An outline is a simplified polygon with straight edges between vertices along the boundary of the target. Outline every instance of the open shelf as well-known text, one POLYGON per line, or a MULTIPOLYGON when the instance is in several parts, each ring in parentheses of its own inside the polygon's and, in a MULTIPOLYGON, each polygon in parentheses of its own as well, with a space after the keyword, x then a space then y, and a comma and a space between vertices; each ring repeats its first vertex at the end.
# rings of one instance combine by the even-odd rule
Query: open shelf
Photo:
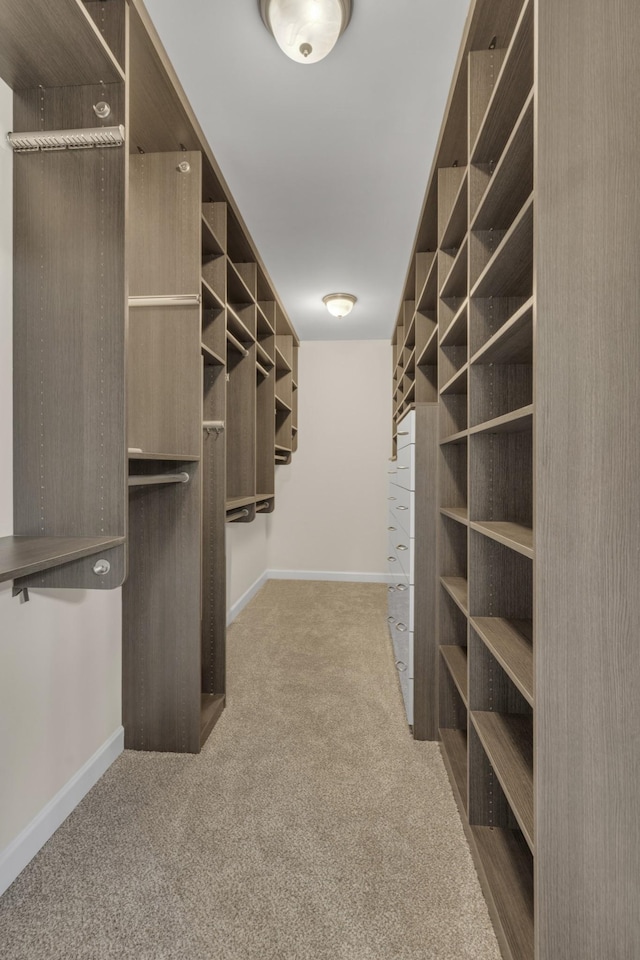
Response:
POLYGON ((463 395, 467 393, 468 385, 468 364, 465 363, 450 379, 440 390, 440 395, 463 395))
POLYGON ((238 306, 254 304, 255 300, 254 296, 233 262, 227 257, 227 301, 238 306))
POLYGON ((506 960, 534 960, 533 872, 531 852, 519 831, 485 826, 469 826, 470 838, 477 854, 475 860, 492 917, 497 926, 497 931, 506 960))
POLYGON ((420 354, 416 359, 416 366, 422 366, 435 365, 437 358, 438 330, 437 325, 431 333, 423 349, 420 354))
POLYGON ((31 537, 9 536, 0 538, 0 582, 36 573, 66 564, 78 559, 97 554, 126 542, 124 537, 31 537))
POLYGON ((224 254, 224 249, 216 234, 203 213, 201 217, 202 233, 202 252, 204 257, 216 256, 224 254))
POLYGON ((470 620, 472 626, 532 708, 534 703, 533 627, 531 621, 519 620, 510 620, 494 617, 475 617, 470 620))
POLYGON ((273 368, 274 364, 274 360, 267 352, 259 341, 257 341, 256 346, 259 360, 265 367, 269 368, 273 368))
POLYGON ((422 290, 418 291, 416 301, 416 311, 435 311, 437 306, 437 298, 438 294, 437 287, 437 257, 434 252, 422 290))
POLYGON ((467 804, 467 739, 466 730, 447 728, 440 728, 439 732, 440 736, 442 755, 450 775, 450 780, 454 791, 454 795, 462 814, 466 814, 467 804))
POLYGON ((276 345, 276 369, 281 372, 293 372, 290 364, 284 356, 280 349, 276 345))
POLYGON ((135 450, 131 448, 128 452, 128 460, 135 460, 158 461, 187 462, 196 462, 200 460, 200 455, 187 455, 174 453, 160 452, 152 452, 139 450, 135 450))
POLYGON ((471 528, 529 558, 533 558, 533 530, 529 527, 514 522, 500 521, 470 521, 471 528))
POLYGON ((533 0, 527 0, 523 9, 487 107, 486 112, 475 142, 470 152, 471 162, 477 165, 497 161, 501 155, 523 105, 532 87, 533 81, 533 35, 534 29, 533 0))
POLYGON ((505 297, 531 294, 533 255, 533 194, 531 194, 497 248, 471 291, 471 297, 505 297))
POLYGON ((456 195, 448 221, 444 229, 440 242, 441 249, 446 250, 459 247, 465 237, 467 226, 467 208, 469 176, 466 169, 456 195))
POLYGON ((449 594, 460 609, 467 617, 468 614, 468 586, 466 578, 456 577, 441 577, 440 582, 443 587, 449 594))
POLYGON ((439 649, 442 657, 459 692, 465 707, 468 707, 467 659, 467 652, 465 647, 454 645, 441 645, 439 649))
POLYGON ((529 95, 512 133, 482 197, 471 225, 471 231, 498 229, 507 229, 533 188, 533 90, 529 95))
POLYGON ((455 444, 466 443, 468 436, 468 430, 465 428, 464 430, 457 432, 446 437, 441 440, 440 443, 441 446, 451 444, 455 444))
POLYGON ((469 428, 469 435, 482 434, 505 433, 511 433, 524 432, 532 429, 533 421, 533 403, 529 405, 469 428))
POLYGON ((205 364, 212 365, 225 366, 225 360, 203 343, 201 345, 201 350, 205 364))
POLYGON ((532 853, 534 849, 533 831, 534 827, 533 804, 533 732, 532 719, 526 716, 484 711, 473 711, 470 716, 484 749, 532 853))
POLYGON ((255 342, 255 338, 252 333, 247 327, 232 307, 227 306, 227 329, 242 343, 246 345, 255 342))
POLYGON ((223 299, 219 296, 205 279, 201 277, 201 293, 203 306, 208 309, 216 309, 223 310, 225 305, 223 299))
POLYGON ((468 299, 465 299, 449 325, 443 333, 440 342, 440 346, 444 347, 453 346, 463 346, 467 344, 468 299))
POLYGON ((443 507, 439 509, 442 515, 454 520, 461 524, 468 525, 468 507, 443 507))
POLYGON ((515 364, 532 362, 533 346, 533 299, 531 296, 523 306, 518 309, 474 355, 470 360, 470 364, 508 363, 515 364))
POLYGON ((281 412, 292 413, 292 407, 288 404, 276 394, 275 397, 275 406, 277 411, 281 412))
POLYGON ((467 272, 468 250, 468 241, 466 236, 457 253, 441 289, 440 294, 440 299, 448 299, 460 297, 465 297, 467 292, 467 272))
POLYGON ((227 512, 251 505, 255 502, 255 495, 245 497, 227 499, 225 503, 225 508, 227 512))

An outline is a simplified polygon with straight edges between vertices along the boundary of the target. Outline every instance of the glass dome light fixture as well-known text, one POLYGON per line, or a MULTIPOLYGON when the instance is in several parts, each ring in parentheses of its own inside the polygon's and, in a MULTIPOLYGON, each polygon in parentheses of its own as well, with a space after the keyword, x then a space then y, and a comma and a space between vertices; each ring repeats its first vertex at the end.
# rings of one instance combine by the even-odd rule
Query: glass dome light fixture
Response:
POLYGON ((342 318, 348 315, 357 301, 356 297, 350 294, 342 293, 335 293, 324 296, 323 300, 330 314, 337 318, 342 318))
POLYGON ((352 10, 352 0, 258 0, 262 19, 283 52, 295 62, 309 64, 318 62, 328 55, 350 22, 352 10))

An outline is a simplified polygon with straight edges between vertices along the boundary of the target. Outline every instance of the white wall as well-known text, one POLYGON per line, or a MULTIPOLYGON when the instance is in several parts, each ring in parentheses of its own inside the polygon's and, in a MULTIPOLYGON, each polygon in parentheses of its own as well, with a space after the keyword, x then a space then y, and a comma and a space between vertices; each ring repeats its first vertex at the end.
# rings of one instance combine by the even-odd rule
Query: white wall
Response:
POLYGON ((226 523, 227 596, 227 618, 229 623, 233 620, 238 608, 244 606, 264 580, 268 566, 267 520, 265 516, 258 515, 252 523, 226 523))
POLYGON ((273 571, 361 575, 368 578, 386 579, 386 531, 388 460, 391 450, 391 402, 389 393, 391 349, 388 341, 304 341, 299 352, 299 447, 290 466, 276 468, 276 510, 269 518, 269 567, 273 571))
MULTIPOLYGON (((116 735, 121 725, 121 591, 100 592, 31 590, 31 600, 26 605, 11 597, 11 583, 0 584, 0 893, 20 855, 9 862, 7 848, 92 757, 116 735)), ((0 80, 0 465, 0 536, 12 535, 12 301, 12 157, 4 142, 4 133, 12 128, 12 93, 0 80)))

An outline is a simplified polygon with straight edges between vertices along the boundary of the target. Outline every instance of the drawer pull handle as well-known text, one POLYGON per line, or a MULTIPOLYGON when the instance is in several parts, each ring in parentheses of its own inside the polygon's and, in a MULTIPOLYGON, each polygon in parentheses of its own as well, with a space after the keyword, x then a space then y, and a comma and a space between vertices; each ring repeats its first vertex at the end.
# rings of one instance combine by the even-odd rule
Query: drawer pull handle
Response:
MULTIPOLYGON (((409 509, 407 506, 405 506, 399 505, 397 508, 398 510, 405 511, 409 509)), ((393 499, 395 499, 394 497, 393 499)))
POLYGON ((406 665, 403 661, 397 660, 395 663, 396 667, 399 672, 403 672, 407 670, 406 665))
POLYGON ((397 584, 395 588, 396 589, 401 592, 403 592, 407 590, 408 589, 406 585, 402 584, 397 584))
POLYGON ((409 435, 409 431, 398 431, 398 435, 401 436, 405 436, 409 435))
POLYGON ((389 623, 391 623, 395 622, 395 618, 392 616, 388 616, 387 619, 389 623))
POLYGON ((409 466, 403 466, 399 465, 397 468, 397 470, 405 470, 409 469, 409 466))
POLYGON ((397 588, 392 585, 388 586, 388 592, 393 593, 391 592, 395 592, 396 589, 397 588))
POLYGON ((406 545, 400 544, 398 546, 397 544, 397 549, 402 551, 406 551, 408 548, 406 545))
POLYGON ((396 630, 398 630, 398 632, 406 632, 407 628, 407 627, 404 623, 398 622, 396 626, 396 630))
POLYGON ((397 558, 390 556, 387 559, 389 563, 393 562, 397 562, 397 558))
POLYGON ((387 500, 391 501, 395 501, 398 499, 395 497, 391 496, 387 498, 389 499, 387 500))
POLYGON ((397 530, 398 529, 393 526, 389 526, 388 529, 388 531, 392 532, 397 530))

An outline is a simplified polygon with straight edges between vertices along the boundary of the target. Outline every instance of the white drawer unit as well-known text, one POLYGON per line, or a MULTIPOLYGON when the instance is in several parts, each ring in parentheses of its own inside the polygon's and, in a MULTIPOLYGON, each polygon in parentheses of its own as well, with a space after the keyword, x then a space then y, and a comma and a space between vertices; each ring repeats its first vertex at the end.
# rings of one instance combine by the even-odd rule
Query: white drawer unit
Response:
POLYGON ((388 464, 387 548, 388 568, 392 581, 388 588, 388 627, 393 646, 394 660, 407 721, 416 739, 437 739, 436 694, 437 686, 435 620, 435 564, 437 429, 437 404, 418 404, 398 425, 396 458, 388 464))

